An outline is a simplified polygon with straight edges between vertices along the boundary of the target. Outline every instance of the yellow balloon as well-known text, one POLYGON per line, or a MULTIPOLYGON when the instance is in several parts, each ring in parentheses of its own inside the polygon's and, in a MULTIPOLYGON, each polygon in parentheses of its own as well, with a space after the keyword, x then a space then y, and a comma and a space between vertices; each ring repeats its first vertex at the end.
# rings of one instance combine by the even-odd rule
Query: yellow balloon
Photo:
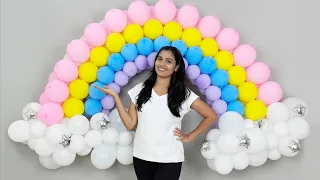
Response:
POLYGON ((257 120, 265 117, 267 112, 267 108, 265 104, 262 101, 258 100, 254 100, 249 102, 245 105, 245 115, 247 118, 252 120, 255 121, 257 120))
POLYGON ((119 33, 111 33, 111 35, 110 33, 106 39, 106 43, 105 46, 109 51, 113 53, 117 53, 121 51, 121 49, 126 43, 125 38, 119 33))
POLYGON ((94 64, 90 62, 86 62, 82 64, 79 67, 78 74, 79 72, 79 77, 83 80, 88 83, 94 82, 97 78, 98 67, 94 64))
POLYGON ((146 37, 151 39, 153 40, 162 35, 163 33, 163 27, 160 21, 159 21, 155 19, 150 19, 152 20, 148 20, 144 25, 143 30, 144 28, 144 33, 146 37))
POLYGON ((89 92, 88 91, 89 87, 88 83, 81 79, 77 79, 73 81, 69 84, 69 92, 71 97, 78 99, 83 99, 87 97, 89 92))
POLYGON ((218 52, 217 53, 214 57, 214 60, 215 58, 217 64, 217 68, 226 70, 230 69, 233 65, 234 61, 233 56, 230 52, 223 50, 218 52))
POLYGON ((256 85, 250 82, 245 82, 238 87, 239 96, 239 100, 243 102, 248 102, 252 101, 257 98, 258 93, 258 89, 256 85))
POLYGON ((95 47, 91 50, 90 55, 90 60, 88 60, 94 64, 99 67, 104 66, 107 64, 108 58, 110 54, 108 50, 106 48, 102 47, 95 47))
POLYGON ((218 50, 218 45, 216 41, 214 39, 210 38, 206 38, 202 40, 199 46, 203 53, 203 56, 215 56, 217 53, 219 49, 218 50))
POLYGON ((166 37, 172 42, 172 41, 180 39, 182 35, 182 28, 179 23, 173 21, 168 23, 164 26, 163 35, 166 37))
POLYGON ((81 100, 74 98, 68 98, 62 105, 62 107, 66 118, 67 117, 69 118, 75 115, 80 115, 84 113, 84 104, 81 100))
POLYGON ((182 34, 181 40, 182 40, 186 43, 187 47, 196 46, 197 46, 201 43, 202 37, 202 36, 199 30, 195 28, 188 28, 184 30, 182 34))
POLYGON ((243 67, 239 66, 233 66, 228 70, 229 80, 229 84, 236 86, 238 86, 244 83, 246 79, 246 71, 243 67))
POLYGON ((128 25, 127 25, 123 32, 124 38, 128 43, 135 44, 142 38, 144 37, 144 33, 142 27, 136 24, 130 24, 128 25))

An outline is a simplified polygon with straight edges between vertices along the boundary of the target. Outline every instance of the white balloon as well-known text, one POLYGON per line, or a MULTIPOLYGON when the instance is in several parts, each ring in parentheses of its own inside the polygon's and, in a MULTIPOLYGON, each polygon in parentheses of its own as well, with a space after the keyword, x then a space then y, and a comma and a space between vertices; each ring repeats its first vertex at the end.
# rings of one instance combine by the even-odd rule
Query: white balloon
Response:
POLYGON ((100 132, 96 130, 92 130, 88 131, 85 135, 85 141, 86 145, 92 148, 98 147, 102 142, 102 136, 101 132, 100 132))
POLYGON ((239 151, 239 142, 238 137, 232 134, 221 134, 220 137, 217 142, 217 148, 220 153, 227 155, 233 155, 239 151))
POLYGON ((117 151, 115 146, 114 145, 110 145, 102 144, 101 145, 93 149, 91 153, 91 161, 94 166, 98 169, 107 169, 111 167, 114 163, 116 159, 117 155, 117 151))
POLYGON ((30 125, 30 130, 31 136, 38 138, 39 138, 45 135, 47 129, 47 125, 42 122, 43 121, 38 120, 33 122, 30 125))
POLYGON ((210 141, 210 149, 209 149, 205 151, 202 150, 201 152, 202 156, 206 159, 213 159, 219 155, 219 153, 215 144, 213 141, 210 141))
POLYGON ((72 134, 77 135, 84 135, 89 129, 90 125, 88 120, 85 116, 81 115, 76 115, 72 117, 69 120, 68 124, 68 128, 72 134))
POLYGON ((264 125, 261 127, 262 131, 266 133, 267 134, 269 134, 273 132, 273 128, 274 122, 267 119, 264 119, 263 121, 264 125))
MULTIPOLYGON (((117 108, 115 108, 110 112, 109 116, 111 123, 111 127, 117 128, 115 129, 120 133, 124 131, 128 131, 128 130, 124 125, 119 115, 117 108)), ((128 110, 127 108, 126 110, 128 110)))
POLYGON ((237 135, 241 134, 244 130, 245 126, 244 120, 242 116, 236 112, 230 111, 221 115, 220 119, 219 120, 219 128, 222 134, 223 133, 228 133, 232 134, 237 135))
POLYGON ((216 158, 214 162, 214 166, 216 170, 219 174, 226 175, 230 173, 233 169, 233 161, 231 157, 229 156, 224 155, 220 155, 217 157, 216 158))
POLYGON ((244 151, 250 154, 252 154, 260 152, 266 150, 267 146, 267 137, 263 131, 261 129, 257 128, 253 128, 249 129, 246 129, 245 132, 248 137, 249 139, 250 137, 250 144, 248 148, 249 149, 244 148, 244 151))
POLYGON ((275 123, 273 126, 273 133, 278 136, 280 137, 287 136, 289 133, 289 131, 287 123, 275 123))
POLYGON ((118 147, 117 145, 117 160, 123 165, 129 165, 133 163, 133 147, 128 145, 123 146, 119 145, 118 147))
POLYGON ((62 124, 55 124, 53 125, 48 127, 46 132, 46 136, 50 139, 53 144, 57 144, 62 140, 62 136, 65 135, 69 136, 71 135, 70 132, 67 127, 62 124))
POLYGON ((85 156, 89 154, 91 152, 92 148, 88 146, 86 146, 83 151, 76 153, 80 156, 85 156))
POLYGON ((72 135, 71 138, 71 142, 69 148, 70 151, 76 153, 83 151, 85 149, 86 145, 84 137, 80 135, 72 135))
POLYGON ((212 141, 215 143, 217 142, 219 138, 221 133, 219 129, 211 129, 208 133, 206 137, 207 140, 212 141))
POLYGON ((103 131, 102 134, 102 139, 104 143, 110 145, 114 145, 118 143, 119 139, 119 133, 115 128, 111 127, 109 127, 109 128, 103 131))
POLYGON ((244 121, 245 125, 246 130, 247 129, 251 128, 255 128, 255 126, 252 120, 249 119, 245 119, 245 123, 244 121))
POLYGON ((69 118, 63 118, 63 120, 59 123, 66 126, 67 128, 68 126, 69 118))
POLYGON ((308 108, 307 103, 303 100, 299 98, 295 97, 288 97, 281 102, 286 105, 289 111, 289 119, 296 117, 300 117, 306 119, 308 115, 308 108))
POLYGON ((277 148, 279 144, 279 137, 274 134, 269 134, 267 135, 268 141, 267 146, 267 150, 271 150, 277 148))
POLYGON ((273 150, 268 151, 268 158, 271 160, 277 160, 281 158, 281 154, 280 153, 277 149, 273 149, 273 150))
POLYGON ((22 114, 22 116, 24 120, 29 120, 30 118, 29 114, 30 115, 28 112, 33 111, 34 114, 35 112, 35 117, 34 117, 30 119, 35 119, 37 118, 37 114, 39 113, 41 106, 39 103, 35 102, 31 102, 27 104, 23 107, 22 114))
POLYGON ((53 160, 52 155, 48 156, 39 156, 39 161, 41 165, 47 169, 52 170, 54 170, 59 168, 62 166, 60 166, 53 160))
POLYGON ((35 137, 31 137, 30 139, 29 137, 28 144, 29 148, 33 150, 35 150, 36 145, 38 140, 39 139, 35 137))
POLYGON ((37 141, 34 149, 36 153, 40 156, 48 156, 52 154, 53 152, 53 147, 51 142, 49 138, 45 136, 40 138, 37 141))
POLYGON ((263 165, 267 160, 268 159, 268 155, 267 151, 263 151, 255 154, 251 154, 250 157, 250 163, 249 163, 250 165, 255 167, 263 165))
POLYGON ((237 153, 232 157, 234 168, 234 169, 239 170, 243 170, 248 167, 250 160, 249 155, 246 153, 242 151, 237 153))
POLYGON ((119 139, 118 144, 124 146, 130 145, 132 143, 133 139, 132 134, 128 131, 124 131, 119 134, 119 139))
POLYGON ((216 171, 215 166, 215 159, 207 159, 206 162, 207 160, 207 164, 210 169, 214 171, 216 171))
POLYGON ((28 145, 28 141, 25 141, 20 143, 23 143, 21 144, 28 145))
POLYGON ((308 125, 307 121, 301 118, 298 117, 296 118, 291 119, 287 122, 289 135, 290 136, 297 138, 298 140, 305 139, 307 137, 308 137, 310 130, 309 123, 308 125))
POLYGON ((292 152, 292 150, 288 147, 291 143, 295 141, 295 142, 299 142, 298 139, 297 139, 293 137, 287 136, 283 136, 285 137, 281 137, 279 143, 278 149, 279 153, 283 155, 283 156, 290 157, 296 156, 299 152, 292 152))
POLYGON ((285 104, 284 104, 280 102, 276 102, 271 104, 267 107, 267 116, 268 120, 272 121, 276 123, 286 122, 289 118, 289 113, 288 109, 285 104))
POLYGON ((97 130, 101 130, 101 127, 98 121, 102 120, 103 118, 110 122, 111 122, 108 116, 109 115, 107 115, 104 113, 100 113, 102 112, 98 113, 97 113, 92 116, 90 120, 90 125, 92 129, 97 130))
POLYGON ((16 120, 18 121, 14 121, 8 128, 8 135, 12 141, 17 142, 23 142, 28 141, 28 140, 30 137, 29 123, 27 121, 23 120, 16 120))
POLYGON ((58 165, 63 166, 67 166, 71 165, 74 161, 76 157, 76 153, 70 151, 66 148, 59 148, 54 151, 52 157, 53 155, 53 159, 58 165))

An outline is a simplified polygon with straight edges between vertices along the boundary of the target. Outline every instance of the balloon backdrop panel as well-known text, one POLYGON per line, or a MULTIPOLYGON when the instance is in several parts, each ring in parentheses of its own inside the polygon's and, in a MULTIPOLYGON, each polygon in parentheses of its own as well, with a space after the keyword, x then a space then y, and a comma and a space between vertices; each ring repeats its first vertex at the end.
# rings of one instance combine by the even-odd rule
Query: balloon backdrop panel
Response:
POLYGON ((187 77, 199 90, 206 97, 206 101, 218 115, 219 118, 208 133, 199 150, 210 168, 220 174, 229 174, 233 169, 243 170, 250 166, 262 166, 268 159, 277 160, 284 156, 289 157, 296 156, 301 150, 300 141, 309 135, 309 125, 306 120, 308 113, 308 106, 302 99, 295 97, 283 98, 283 92, 281 86, 276 82, 270 79, 271 70, 267 64, 256 60, 257 53, 255 48, 248 44, 240 44, 238 32, 232 28, 223 28, 218 17, 210 16, 200 17, 199 12, 195 6, 185 5, 178 9, 172 0, 160 0, 154 5, 149 5, 142 1, 134 1, 128 6, 128 10, 110 9, 101 22, 88 24, 83 31, 83 36, 70 42, 66 47, 66 54, 63 59, 57 61, 38 102, 31 102, 25 105, 22 110, 22 118, 13 122, 8 129, 8 135, 12 141, 26 144, 39 155, 39 161, 46 169, 55 169, 72 164, 77 156, 85 156, 90 155, 92 165, 99 169, 108 169, 117 161, 124 165, 129 165, 133 163, 132 144, 135 134, 125 128, 120 118, 113 98, 97 90, 94 86, 107 86, 120 93, 122 87, 126 85, 130 78, 143 71, 153 68, 156 54, 163 46, 173 46, 179 49, 184 58, 187 77))

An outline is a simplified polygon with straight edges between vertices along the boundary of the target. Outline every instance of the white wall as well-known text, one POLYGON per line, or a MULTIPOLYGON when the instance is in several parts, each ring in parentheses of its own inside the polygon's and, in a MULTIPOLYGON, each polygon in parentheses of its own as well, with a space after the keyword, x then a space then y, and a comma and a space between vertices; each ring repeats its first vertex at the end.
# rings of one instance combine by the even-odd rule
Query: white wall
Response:
MULTIPOLYGON (((92 179, 97 180, 136 179, 132 166, 124 166, 117 164, 105 171, 95 169, 90 162, 90 156, 76 159, 75 163, 68 167, 53 171, 46 170, 38 162, 37 155, 24 145, 11 142, 7 135, 7 128, 15 120, 21 118, 21 111, 23 106, 30 101, 37 101, 46 83, 48 76, 52 70, 55 63, 64 56, 66 46, 68 42, 81 36, 86 25, 92 22, 99 22, 107 11, 112 8, 126 9, 131 0, 67 0, 1 0, 1 180, 41 180, 45 178, 49 180, 59 179, 78 180, 85 180, 92 179)), ((186 153, 186 161, 183 166, 181 179, 186 180, 232 179, 245 180, 249 179, 268 180, 272 179, 311 180, 320 179, 320 174, 318 168, 319 161, 320 137, 319 95, 320 89, 318 84, 320 75, 319 70, 319 55, 320 29, 319 20, 315 20, 320 14, 317 8, 320 4, 317 0, 218 0, 174 0, 179 7, 185 4, 192 4, 199 8, 201 15, 216 15, 222 22, 224 27, 232 27, 238 30, 241 36, 241 42, 251 44, 257 48, 259 61, 263 61, 270 65, 272 72, 272 79, 280 83, 285 92, 285 96, 299 96, 308 103, 310 112, 308 120, 311 126, 311 132, 308 138, 303 141, 301 153, 297 157, 291 158, 282 158, 275 162, 269 161, 261 167, 256 168, 250 167, 243 171, 233 171, 229 176, 221 176, 209 169, 199 151, 198 146, 204 137, 203 135, 193 142, 185 145, 186 153)), ((201 119, 196 113, 192 112, 186 116, 183 128, 186 132, 190 131, 198 124, 201 119)), ((144 79, 145 73, 133 79, 123 90, 121 96, 127 106, 129 103, 129 99, 125 92, 134 85, 144 79)), ((154 4, 157 0, 146 0, 150 4, 154 4)))

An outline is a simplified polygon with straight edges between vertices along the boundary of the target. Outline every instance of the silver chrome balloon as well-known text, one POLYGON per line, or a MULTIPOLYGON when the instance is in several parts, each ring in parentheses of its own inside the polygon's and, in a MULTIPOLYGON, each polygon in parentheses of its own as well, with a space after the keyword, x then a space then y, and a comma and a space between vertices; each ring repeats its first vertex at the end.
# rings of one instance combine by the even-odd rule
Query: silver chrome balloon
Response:
POLYGON ((211 146, 210 145, 211 141, 209 140, 205 140, 201 143, 200 148, 201 151, 206 151, 210 150, 211 146))
POLYGON ((69 146, 71 143, 71 135, 67 136, 69 135, 62 135, 62 140, 58 143, 60 144, 65 148, 69 146))
POLYGON ((239 139, 239 146, 242 147, 246 147, 244 148, 248 149, 251 143, 251 139, 246 135, 248 134, 243 134, 243 135, 238 137, 239 139))

